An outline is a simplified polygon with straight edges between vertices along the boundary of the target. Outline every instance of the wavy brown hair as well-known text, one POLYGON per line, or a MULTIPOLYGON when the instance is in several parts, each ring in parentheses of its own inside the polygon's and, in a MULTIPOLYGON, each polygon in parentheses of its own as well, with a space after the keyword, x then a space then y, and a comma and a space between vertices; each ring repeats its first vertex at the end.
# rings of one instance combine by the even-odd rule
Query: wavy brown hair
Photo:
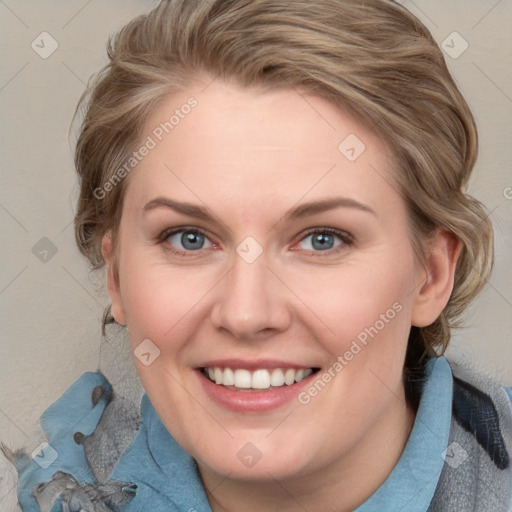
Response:
POLYGON ((408 208, 412 243, 420 260, 424 260, 428 251, 427 241, 440 229, 448 230, 460 241, 462 248, 456 268, 454 288, 446 308, 431 326, 411 329, 405 371, 412 371, 424 353, 436 348, 439 354, 445 350, 450 338, 450 327, 457 325, 461 313, 487 281, 492 265, 492 226, 482 205, 464 191, 477 156, 477 132, 472 114, 448 70, 441 51, 426 27, 401 5, 387 0, 163 0, 149 13, 138 17, 122 28, 107 44, 109 63, 94 77, 79 103, 83 118, 76 147, 75 162, 80 181, 80 193, 75 221, 76 237, 79 248, 95 268, 102 267, 101 239, 108 231, 115 238, 121 215, 126 178, 99 199, 96 191, 104 188, 139 144, 145 122, 160 101, 170 93, 185 88, 193 78, 205 73, 248 87, 256 86, 265 88, 292 87, 325 98, 362 122, 387 144, 394 158, 394 174, 398 188, 408 208))

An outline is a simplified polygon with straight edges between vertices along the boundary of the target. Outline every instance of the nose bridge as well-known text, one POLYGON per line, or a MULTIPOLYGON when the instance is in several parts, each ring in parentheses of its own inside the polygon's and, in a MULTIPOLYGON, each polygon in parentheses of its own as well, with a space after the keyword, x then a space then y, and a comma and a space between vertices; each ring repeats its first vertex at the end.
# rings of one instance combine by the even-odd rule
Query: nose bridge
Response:
POLYGON ((273 274, 268 268, 265 258, 260 257, 250 263, 241 256, 235 253, 231 270, 224 280, 224 284, 212 312, 212 320, 215 326, 230 331, 232 335, 238 338, 250 338, 264 332, 278 331, 286 328, 290 319, 284 291, 273 274))

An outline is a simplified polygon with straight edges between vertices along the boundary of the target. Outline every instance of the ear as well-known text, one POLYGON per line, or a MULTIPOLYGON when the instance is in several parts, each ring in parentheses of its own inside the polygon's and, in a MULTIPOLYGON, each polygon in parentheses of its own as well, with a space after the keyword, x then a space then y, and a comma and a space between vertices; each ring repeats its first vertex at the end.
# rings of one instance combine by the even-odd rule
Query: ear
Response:
POLYGON ((411 318, 412 325, 418 327, 424 327, 432 324, 440 315, 448 302, 453 289, 456 264, 461 250, 461 242, 449 231, 439 230, 433 244, 425 266, 418 269, 419 282, 423 283, 417 287, 411 318))
POLYGON ((110 234, 105 234, 102 240, 101 251, 106 264, 107 278, 107 286, 108 292, 111 302, 111 306, 112 314, 116 322, 122 325, 126 325, 125 315, 119 283, 119 276, 116 258, 112 239, 110 234))

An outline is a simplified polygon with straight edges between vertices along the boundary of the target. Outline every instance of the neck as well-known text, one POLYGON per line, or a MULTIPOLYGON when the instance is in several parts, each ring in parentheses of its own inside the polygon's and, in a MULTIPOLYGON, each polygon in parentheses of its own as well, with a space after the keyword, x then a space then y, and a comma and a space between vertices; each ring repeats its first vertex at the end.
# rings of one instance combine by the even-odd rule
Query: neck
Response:
POLYGON ((415 420, 415 411, 406 404, 402 387, 400 396, 396 396, 379 420, 351 450, 329 465, 314 473, 303 474, 295 478, 279 481, 270 477, 263 481, 240 481, 218 474, 199 464, 199 469, 213 512, 252 512, 256 510, 265 510, 269 512, 290 512, 298 510, 315 510, 321 512, 350 512, 362 504, 382 485, 397 463, 409 438, 415 420))

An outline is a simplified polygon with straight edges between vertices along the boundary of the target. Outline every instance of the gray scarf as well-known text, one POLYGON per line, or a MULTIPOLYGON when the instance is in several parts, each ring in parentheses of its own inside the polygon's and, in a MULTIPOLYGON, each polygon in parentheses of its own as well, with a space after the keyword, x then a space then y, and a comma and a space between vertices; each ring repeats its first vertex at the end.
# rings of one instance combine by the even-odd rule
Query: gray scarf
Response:
POLYGON ((445 457, 445 463, 431 504, 427 512, 512 512, 510 506, 512 498, 512 469, 509 455, 512 451, 512 414, 510 401, 506 391, 495 382, 480 374, 451 363, 454 379, 452 418, 448 447, 445 457))

